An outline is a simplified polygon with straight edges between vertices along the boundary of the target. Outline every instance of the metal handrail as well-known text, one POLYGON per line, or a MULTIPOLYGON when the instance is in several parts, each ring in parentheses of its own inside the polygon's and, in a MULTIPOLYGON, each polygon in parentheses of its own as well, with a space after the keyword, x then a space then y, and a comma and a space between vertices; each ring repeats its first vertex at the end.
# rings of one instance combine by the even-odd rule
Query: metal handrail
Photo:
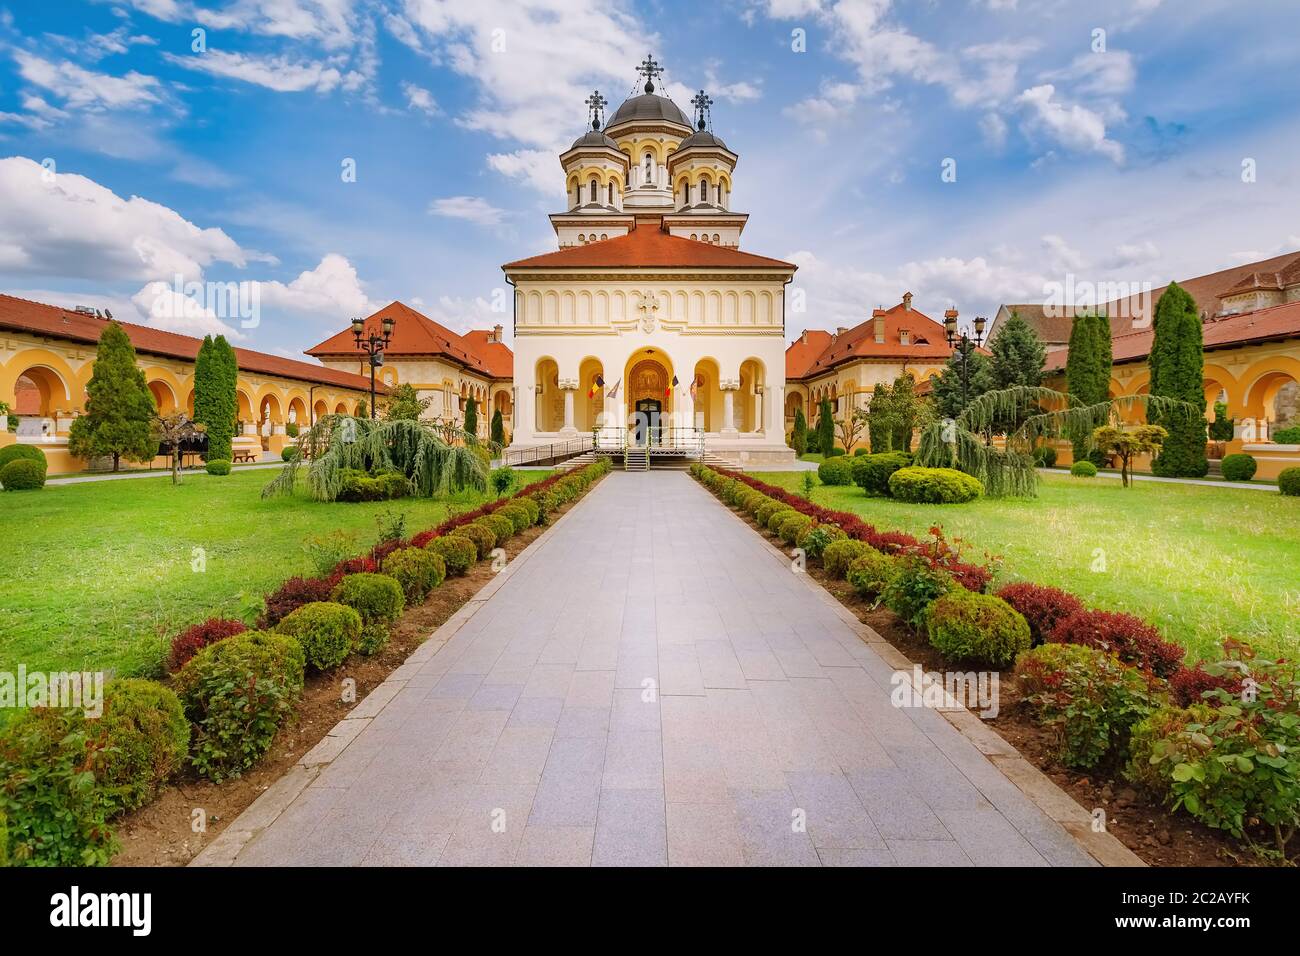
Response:
POLYGON ((503 464, 513 466, 578 455, 593 449, 593 436, 584 435, 561 442, 535 446, 514 450, 505 454, 503 464))

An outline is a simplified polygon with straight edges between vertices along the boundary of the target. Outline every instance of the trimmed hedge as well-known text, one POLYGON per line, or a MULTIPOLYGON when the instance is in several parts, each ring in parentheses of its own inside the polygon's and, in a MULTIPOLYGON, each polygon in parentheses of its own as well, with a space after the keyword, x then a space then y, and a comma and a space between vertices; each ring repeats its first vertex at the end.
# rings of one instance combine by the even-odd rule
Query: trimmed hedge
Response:
POLYGON ((293 637, 302 647, 307 665, 317 671, 328 670, 341 664, 349 655, 360 639, 362 624, 361 616, 351 607, 335 602, 316 602, 302 606, 284 618, 277 626, 277 632, 293 637))
POLYGON ((1019 582, 1006 585, 997 591, 997 595, 1023 616, 1028 623, 1034 643, 1041 643, 1046 640, 1060 621, 1084 609, 1082 602, 1073 594, 1053 587, 1041 586, 1026 582, 1019 582))
POLYGON ((852 560, 847 569, 845 578, 858 594, 867 600, 874 600, 880 597, 883 592, 898 572, 898 560, 866 546, 867 550, 852 560))
POLYGON ((1071 475, 1077 477, 1095 477, 1099 471, 1095 463, 1085 459, 1072 464, 1070 471, 1071 475))
POLYGON ((224 459, 214 459, 207 462, 205 467, 207 474, 215 476, 226 476, 230 474, 232 469, 232 461, 224 459))
POLYGON ((329 600, 351 607, 360 614, 363 624, 379 623, 392 626, 398 620, 405 606, 403 590, 398 581, 392 577, 384 574, 363 572, 344 576, 331 591, 329 600))
POLYGON ((426 549, 442 558, 449 576, 464 576, 477 560, 477 549, 474 542, 453 532, 449 534, 435 539, 426 545, 426 549))
POLYGON ((18 459, 12 461, 0 468, 0 485, 6 491, 37 490, 43 488, 46 480, 46 466, 27 459, 18 459))
POLYGON ((530 511, 520 504, 507 504, 494 512, 510 520, 515 533, 521 532, 532 526, 533 521, 530 515, 530 511))
POLYGON ((1229 481, 1250 481, 1254 476, 1257 470, 1257 461, 1253 456, 1243 453, 1236 453, 1225 456, 1221 462, 1221 467, 1223 478, 1229 481))
POLYGON ((168 779, 183 767, 189 750, 191 730, 180 700, 172 690, 154 681, 135 678, 111 680, 105 688, 102 714, 97 720, 87 721, 96 761, 95 778, 112 813, 137 809, 153 799, 168 779))
POLYGON ((810 516, 794 513, 783 520, 778 527, 778 534, 784 544, 793 546, 803 532, 812 527, 813 520, 810 516))
MULTIPOLYGON (((445 563, 439 555, 428 550, 414 547, 398 548, 383 559, 381 572, 394 578, 401 586, 407 604, 414 604, 422 601, 430 591, 442 584, 446 573, 445 563)), ((487 530, 476 526, 477 531, 488 534, 487 530)), ((461 535, 465 529, 460 529, 456 533, 461 535)))
POLYGON ((291 636, 271 632, 249 631, 207 646, 183 667, 174 684, 192 726, 191 762, 197 772, 217 783, 242 773, 266 752, 281 724, 292 713, 303 688, 305 657, 301 644, 291 636))
POLYGON ((476 519, 476 523, 480 523, 486 526, 494 533, 496 540, 496 546, 500 547, 515 534, 514 522, 508 517, 504 515, 494 513, 476 519))
POLYGON ((823 567, 827 573, 837 578, 844 579, 854 560, 876 550, 864 542, 846 537, 832 542, 826 547, 822 555, 823 567))
POLYGON ((342 502, 368 502, 398 499, 410 496, 413 487, 411 482, 403 475, 395 471, 383 471, 371 475, 361 471, 349 469, 343 471, 341 488, 336 500, 342 502))
POLYGON ((795 544, 802 550, 807 558, 815 560, 821 559, 827 547, 836 541, 847 540, 847 534, 836 525, 828 523, 819 523, 814 521, 800 533, 795 544))
POLYGON ((974 477, 958 470, 946 468, 926 468, 911 466, 896 470, 889 478, 889 488, 891 496, 904 502, 945 504, 969 502, 979 497, 983 491, 982 484, 974 477))
POLYGON ((852 483, 852 463, 851 459, 844 458, 842 450, 839 456, 829 457, 818 466, 818 476, 822 484, 830 486, 846 486, 852 483))
POLYGON ((867 495, 886 497, 890 495, 889 479, 896 471, 912 465, 913 456, 909 453, 899 451, 870 454, 863 456, 852 462, 852 475, 854 483, 861 487, 867 495))
POLYGON ((768 519, 766 523, 766 527, 769 533, 775 536, 779 535, 779 530, 782 523, 788 518, 799 514, 794 508, 787 506, 779 510, 773 512, 768 519))
POLYGON ((957 586, 951 575, 941 569, 934 567, 922 557, 916 554, 895 559, 893 571, 880 593, 880 598, 887 607, 915 629, 920 630, 924 623, 926 610, 932 602, 957 586))
POLYGON ((1134 615, 1096 610, 1081 610, 1058 622, 1047 637, 1050 642, 1084 645, 1115 654, 1122 661, 1166 679, 1174 675, 1181 667, 1186 652, 1183 647, 1163 640, 1157 629, 1134 615))
POLYGON ((1011 665, 1021 653, 1031 647, 1031 632, 1025 618, 1000 597, 974 593, 959 587, 939 597, 925 610, 925 627, 930 644, 947 658, 958 661, 967 661, 999 668, 1011 665))
POLYGON ((1284 495, 1291 496, 1300 496, 1300 467, 1291 467, 1283 470, 1278 477, 1279 492, 1284 495))
POLYGON ((27 460, 39 464, 45 471, 48 467, 48 461, 43 451, 35 446, 23 443, 18 443, 0 447, 0 470, 14 460, 27 460))

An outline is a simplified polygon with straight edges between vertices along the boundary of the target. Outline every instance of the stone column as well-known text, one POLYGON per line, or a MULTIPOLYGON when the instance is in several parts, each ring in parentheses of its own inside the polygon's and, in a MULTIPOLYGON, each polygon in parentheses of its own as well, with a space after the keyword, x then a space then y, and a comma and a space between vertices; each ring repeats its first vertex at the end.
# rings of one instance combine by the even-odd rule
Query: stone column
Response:
POLYGON ((734 420, 734 396, 739 387, 739 381, 735 379, 724 379, 719 382, 723 395, 724 406, 723 413, 723 426, 720 434, 724 437, 736 437, 738 433, 734 420))
POLYGON ((557 383, 564 395, 564 424, 561 430, 560 435, 572 436, 577 434, 574 415, 575 407, 575 395, 579 382, 575 379, 562 379, 557 383))

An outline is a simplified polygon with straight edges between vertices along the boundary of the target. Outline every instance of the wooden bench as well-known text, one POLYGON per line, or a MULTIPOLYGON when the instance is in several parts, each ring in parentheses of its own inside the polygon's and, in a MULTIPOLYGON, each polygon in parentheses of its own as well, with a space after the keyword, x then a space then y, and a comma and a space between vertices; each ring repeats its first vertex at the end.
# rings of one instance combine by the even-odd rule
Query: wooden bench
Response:
POLYGON ((256 460, 255 456, 250 452, 235 452, 232 457, 233 463, 251 463, 256 460))

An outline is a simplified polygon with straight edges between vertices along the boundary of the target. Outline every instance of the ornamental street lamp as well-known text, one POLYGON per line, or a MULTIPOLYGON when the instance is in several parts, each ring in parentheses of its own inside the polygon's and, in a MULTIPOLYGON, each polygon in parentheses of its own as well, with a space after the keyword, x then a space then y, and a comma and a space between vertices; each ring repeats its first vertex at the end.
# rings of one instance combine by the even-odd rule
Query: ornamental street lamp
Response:
POLYGON ((376 418, 376 369, 384 364, 383 351, 390 343, 395 321, 391 316, 384 316, 381 321, 382 336, 373 332, 365 334, 365 321, 359 317, 353 319, 351 324, 357 349, 367 354, 370 368, 370 401, 371 419, 376 418))
POLYGON ((949 309, 945 312, 944 327, 948 345, 956 351, 960 364, 962 395, 962 409, 966 407, 968 400, 971 354, 982 344, 986 320, 983 316, 977 316, 974 321, 974 337, 970 336, 964 331, 958 332, 958 313, 956 309, 949 309))

